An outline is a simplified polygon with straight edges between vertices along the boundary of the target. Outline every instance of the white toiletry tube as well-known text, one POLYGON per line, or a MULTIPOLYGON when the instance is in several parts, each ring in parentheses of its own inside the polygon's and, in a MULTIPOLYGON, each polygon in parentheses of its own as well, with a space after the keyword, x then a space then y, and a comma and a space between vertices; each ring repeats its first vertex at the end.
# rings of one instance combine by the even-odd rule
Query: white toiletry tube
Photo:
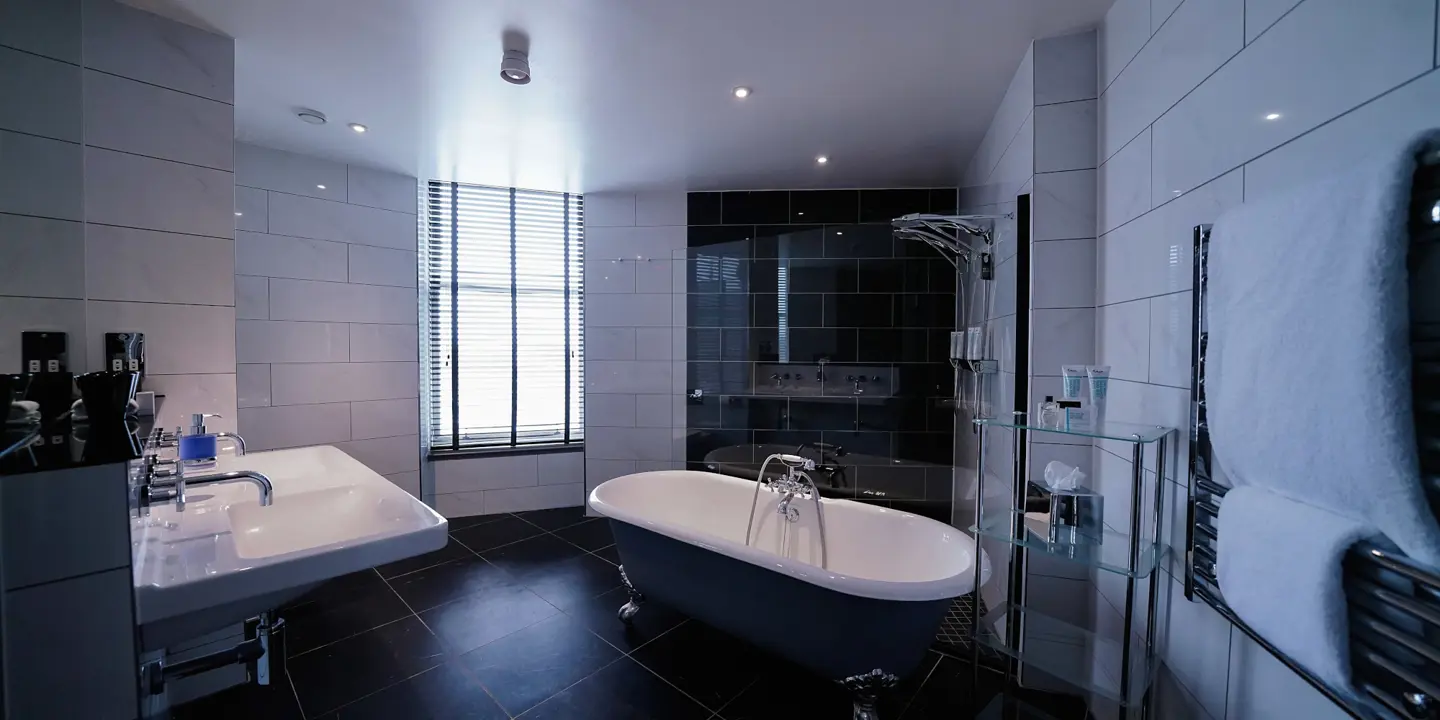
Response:
POLYGON ((1111 366, 1084 366, 1089 382, 1091 403, 1097 419, 1103 419, 1108 396, 1108 382, 1111 370, 1111 366))
POLYGON ((1062 365, 1062 399, 1080 399, 1086 376, 1086 365, 1062 365))

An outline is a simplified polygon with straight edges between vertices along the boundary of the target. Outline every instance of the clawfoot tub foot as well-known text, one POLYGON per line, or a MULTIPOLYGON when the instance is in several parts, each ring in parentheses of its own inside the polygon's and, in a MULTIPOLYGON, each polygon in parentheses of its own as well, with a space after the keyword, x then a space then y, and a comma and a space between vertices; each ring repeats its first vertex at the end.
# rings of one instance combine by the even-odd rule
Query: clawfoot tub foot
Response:
POLYGON ((644 596, 633 585, 628 578, 622 564, 619 568, 622 582, 628 593, 630 599, 618 611, 617 616, 624 624, 629 625, 640 608, 640 604, 644 602, 644 596))
POLYGON ((877 668, 867 673, 847 677, 839 682, 853 695, 853 720, 879 720, 877 705, 880 694, 892 687, 898 682, 898 677, 877 668))

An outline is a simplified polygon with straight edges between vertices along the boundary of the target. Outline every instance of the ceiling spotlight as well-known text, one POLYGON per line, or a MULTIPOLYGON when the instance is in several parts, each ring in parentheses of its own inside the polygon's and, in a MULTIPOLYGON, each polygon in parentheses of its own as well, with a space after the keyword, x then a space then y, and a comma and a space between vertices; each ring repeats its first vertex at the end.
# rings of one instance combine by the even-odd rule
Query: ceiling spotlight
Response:
POLYGON ((1273 121, 1281 118, 1283 116, 1279 113, 1273 113, 1273 112, 1266 115, 1265 118, 1268 121, 1273 121))
POLYGON ((242 216, 243 214, 243 212, 239 211, 235 211, 235 216, 242 216))
POLYGON ((738 86, 732 89, 732 94, 739 99, 746 99, 753 91, 748 87, 742 86, 738 86))
POLYGON ((322 184, 318 184, 316 185, 317 189, 324 190, 326 189, 326 186, 322 184))
POLYGON ((317 125, 322 125, 326 123, 327 119, 325 115, 319 111, 307 109, 301 109, 297 111, 297 117, 308 124, 317 125))
POLYGON ((822 165, 827 164, 829 160, 828 156, 824 155, 820 155, 815 158, 817 163, 822 165))
POLYGON ((368 127, 362 124, 356 123, 351 123, 347 126, 354 132, 362 134, 368 131, 368 127))
POLYGON ((503 53, 500 75, 503 80, 512 84, 520 85, 529 84, 531 77, 527 53, 520 50, 507 50, 503 53))

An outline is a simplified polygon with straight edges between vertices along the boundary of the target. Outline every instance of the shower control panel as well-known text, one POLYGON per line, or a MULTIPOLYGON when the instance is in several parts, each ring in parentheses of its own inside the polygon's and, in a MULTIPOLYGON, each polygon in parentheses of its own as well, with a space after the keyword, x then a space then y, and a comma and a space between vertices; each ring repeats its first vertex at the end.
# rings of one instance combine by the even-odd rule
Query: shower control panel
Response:
POLYGON ((756 363, 753 387, 756 395, 889 397, 894 394, 895 372, 894 367, 867 365, 756 363))

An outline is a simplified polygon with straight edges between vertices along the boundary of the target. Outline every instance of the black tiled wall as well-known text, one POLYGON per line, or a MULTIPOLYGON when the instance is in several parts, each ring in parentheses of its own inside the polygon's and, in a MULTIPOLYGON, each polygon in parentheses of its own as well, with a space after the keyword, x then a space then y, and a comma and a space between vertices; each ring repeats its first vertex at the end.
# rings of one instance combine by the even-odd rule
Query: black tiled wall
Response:
POLYGON ((913 212, 954 213, 956 204, 955 188, 907 190, 843 190, 689 193, 688 257, 688 458, 694 468, 755 470, 769 451, 792 451, 802 443, 826 443, 844 448, 845 456, 809 454, 838 469, 841 476, 825 494, 854 497, 949 520, 954 414, 942 401, 954 399, 953 371, 948 362, 949 334, 956 326, 956 274, 953 266, 927 245, 893 239, 889 220, 913 212))

